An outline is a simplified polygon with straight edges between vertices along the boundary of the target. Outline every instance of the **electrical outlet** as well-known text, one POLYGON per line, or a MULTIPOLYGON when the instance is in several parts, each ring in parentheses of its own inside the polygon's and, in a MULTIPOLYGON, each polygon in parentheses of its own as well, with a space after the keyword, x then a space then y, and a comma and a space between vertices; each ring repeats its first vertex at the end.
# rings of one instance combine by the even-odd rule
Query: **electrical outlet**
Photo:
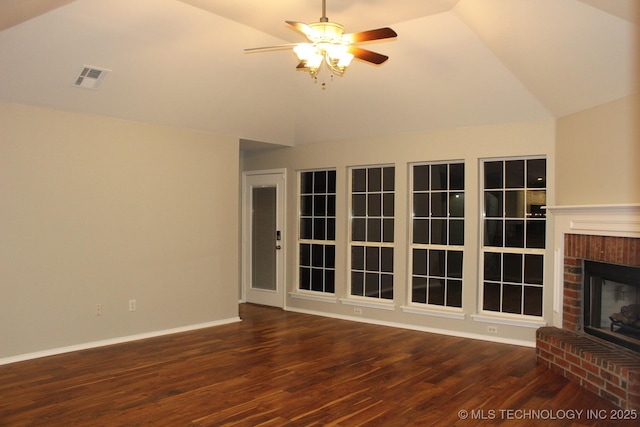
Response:
POLYGON ((495 334, 499 333, 498 332, 498 327, 494 325, 491 325, 487 326, 487 332, 495 334))
POLYGON ((363 313, 362 308, 357 307, 355 308, 354 309, 354 314, 358 315, 362 315, 363 313))
POLYGON ((129 311, 131 312, 136 311, 136 301, 135 299, 131 299, 130 301, 129 299, 129 311))
POLYGON ((96 304, 96 310, 95 315, 97 316, 101 316, 102 314, 102 309, 101 304, 96 304))

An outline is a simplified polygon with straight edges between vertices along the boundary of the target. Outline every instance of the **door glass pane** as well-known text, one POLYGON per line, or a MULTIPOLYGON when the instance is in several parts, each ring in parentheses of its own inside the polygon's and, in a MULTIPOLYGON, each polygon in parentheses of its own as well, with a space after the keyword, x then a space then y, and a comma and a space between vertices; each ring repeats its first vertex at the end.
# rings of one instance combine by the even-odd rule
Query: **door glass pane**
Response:
POLYGON ((252 205, 253 209, 252 218, 252 279, 251 288, 276 291, 276 251, 275 246, 276 238, 275 234, 276 228, 276 187, 254 187, 252 190, 252 205))

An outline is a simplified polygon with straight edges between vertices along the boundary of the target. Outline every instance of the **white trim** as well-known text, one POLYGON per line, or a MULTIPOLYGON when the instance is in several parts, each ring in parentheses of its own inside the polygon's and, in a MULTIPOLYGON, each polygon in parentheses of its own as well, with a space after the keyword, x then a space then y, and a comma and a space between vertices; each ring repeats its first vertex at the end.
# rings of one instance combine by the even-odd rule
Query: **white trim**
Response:
POLYGON ((392 302, 388 303, 368 301, 363 300, 349 299, 340 299, 341 303, 346 305, 366 307, 371 308, 391 311, 395 311, 395 306, 392 302))
POLYGON ((547 326, 547 321, 541 321, 518 319, 506 318, 494 316, 476 315, 471 315, 471 317, 474 321, 479 322, 495 324, 500 324, 521 327, 531 328, 536 329, 547 326))
POLYGON ((463 312, 440 310, 436 310, 432 309, 415 307, 409 306, 401 306, 402 312, 422 315, 429 316, 461 320, 465 320, 466 316, 463 312))
POLYGON ((332 303, 337 303, 337 297, 333 296, 326 296, 307 293, 297 292, 289 292, 289 296, 293 298, 298 299, 308 300, 321 302, 332 303))
POLYGON ((178 333, 224 325, 242 321, 238 316, 226 319, 181 327, 151 332, 121 337, 96 341, 80 344, 23 354, 4 358, 0 358, 0 366, 13 363, 61 354, 71 352, 79 351, 117 344, 178 333))
POLYGON ((356 317, 343 315, 289 307, 288 311, 325 317, 349 321, 352 321, 369 324, 392 327, 442 335, 486 341, 535 348, 535 340, 531 341, 496 337, 478 334, 455 331, 443 329, 426 327, 394 322, 383 321, 360 317, 356 317))

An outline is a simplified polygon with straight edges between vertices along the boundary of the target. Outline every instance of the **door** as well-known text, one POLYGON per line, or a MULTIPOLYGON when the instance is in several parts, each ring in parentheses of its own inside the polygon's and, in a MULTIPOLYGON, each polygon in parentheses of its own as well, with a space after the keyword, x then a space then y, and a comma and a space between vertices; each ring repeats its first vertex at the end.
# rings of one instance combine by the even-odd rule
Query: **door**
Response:
POLYGON ((284 171, 273 171, 275 172, 245 173, 243 182, 243 295, 246 302, 279 307, 284 307, 284 279, 284 188, 285 176, 284 171))

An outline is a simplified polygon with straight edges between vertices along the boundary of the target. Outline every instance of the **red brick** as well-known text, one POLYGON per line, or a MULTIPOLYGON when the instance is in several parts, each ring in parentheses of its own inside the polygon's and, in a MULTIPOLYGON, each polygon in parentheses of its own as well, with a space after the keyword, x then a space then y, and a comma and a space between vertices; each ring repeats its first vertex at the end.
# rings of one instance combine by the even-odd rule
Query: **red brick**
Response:
POLYGON ((601 371, 600 376, 607 381, 617 386, 621 385, 620 384, 620 380, 619 376, 612 373, 604 369, 601 369, 601 371))
POLYGON ((618 397, 610 393, 605 390, 601 389, 599 395, 606 400, 610 402, 619 407, 621 406, 621 399, 618 397))
POLYGON ((604 379, 598 376, 591 373, 587 373, 587 381, 601 388, 604 387, 605 383, 604 379))
POLYGON ((575 374, 582 378, 586 379, 587 375, 587 373, 584 369, 579 367, 575 365, 571 365, 570 367, 570 371, 575 374))
POLYGON ((598 375, 600 370, 600 368, 596 365, 592 363, 587 360, 582 360, 581 363, 582 368, 594 374, 598 375))
POLYGON ((605 387, 606 391, 611 393, 617 396, 622 399, 626 399, 626 392, 621 388, 610 383, 606 383, 605 387))

